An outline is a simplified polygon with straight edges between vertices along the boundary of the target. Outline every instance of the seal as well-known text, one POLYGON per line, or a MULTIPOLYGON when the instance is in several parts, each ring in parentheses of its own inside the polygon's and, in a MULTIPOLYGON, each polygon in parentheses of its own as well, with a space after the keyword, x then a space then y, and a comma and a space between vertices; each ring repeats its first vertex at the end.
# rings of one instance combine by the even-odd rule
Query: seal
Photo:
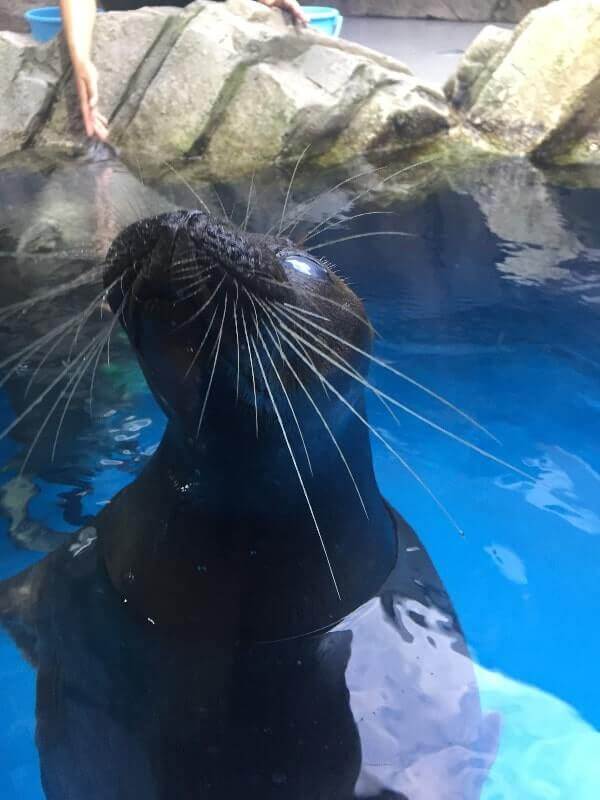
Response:
POLYGON ((37 671, 37 739, 44 789, 49 800, 86 797, 95 800, 230 798, 453 800, 476 800, 495 754, 498 720, 481 712, 472 663, 452 604, 418 536, 382 498, 373 473, 364 395, 372 331, 361 302, 333 269, 283 237, 247 233, 202 211, 185 210, 145 219, 126 228, 111 245, 104 280, 110 306, 126 331, 149 386, 168 419, 160 447, 137 479, 112 500, 77 538, 0 586, 0 619, 37 671))

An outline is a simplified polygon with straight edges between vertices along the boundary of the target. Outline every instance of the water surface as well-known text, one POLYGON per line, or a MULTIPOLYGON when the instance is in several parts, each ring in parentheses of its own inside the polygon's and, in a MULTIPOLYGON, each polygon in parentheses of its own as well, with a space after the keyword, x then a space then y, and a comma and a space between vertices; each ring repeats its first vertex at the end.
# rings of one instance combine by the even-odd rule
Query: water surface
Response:
MULTIPOLYGON (((374 438, 375 469, 383 493, 417 530, 451 595, 476 662, 483 704, 504 719, 500 751, 484 792, 485 800, 600 797, 600 687, 595 666, 600 660, 600 441, 600 190, 560 187, 534 168, 516 161, 449 173, 432 191, 411 202, 399 182, 366 196, 344 216, 383 210, 387 213, 352 219, 310 241, 314 243, 364 232, 399 230, 410 235, 372 237, 333 244, 317 251, 334 263, 363 299, 378 333, 376 355, 439 393, 475 417, 501 441, 496 445, 445 406, 377 366, 370 375, 380 388, 434 421, 532 475, 530 481, 484 458, 406 414, 394 421, 373 395, 369 401, 370 420, 426 482, 464 531, 462 538, 425 491, 374 438)), ((165 424, 122 337, 115 337, 111 362, 100 366, 89 420, 89 388, 77 392, 52 461, 50 457, 57 425, 46 426, 21 482, 16 479, 20 463, 45 416, 41 408, 0 445, 4 510, 66 534, 75 530, 139 472, 159 440, 165 424)), ((151 190, 111 165, 82 172, 73 166, 44 173, 11 169, 0 173, 4 220, 0 222, 0 285, 3 303, 26 297, 97 263, 104 245, 127 219, 161 209, 165 203, 196 204, 185 187, 174 185, 151 190), (87 202, 73 203, 73 180, 87 202), (46 220, 40 233, 30 229, 30 219, 46 220), (47 247, 50 229, 61 257, 47 247)), ((8 701, 0 711, 0 797, 41 798, 34 741, 34 675, 5 636, 0 634, 0 676, 8 701)), ((44 309, 3 325, 0 359, 88 303, 95 293, 85 288, 55 303, 52 321, 44 309)), ((26 359, 0 393, 1 428, 26 404, 22 396, 32 371, 26 359)), ((0 577, 9 576, 41 556, 16 546, 0 520, 0 577)), ((273 188, 267 201, 256 200, 250 226, 265 230, 282 204, 286 187, 273 188)), ((348 202, 349 186, 311 206, 303 231, 348 202)), ((69 353, 59 347, 44 365, 40 381, 50 382, 69 353)), ((226 210, 237 200, 237 214, 244 217, 244 198, 238 187, 220 187, 226 210)))

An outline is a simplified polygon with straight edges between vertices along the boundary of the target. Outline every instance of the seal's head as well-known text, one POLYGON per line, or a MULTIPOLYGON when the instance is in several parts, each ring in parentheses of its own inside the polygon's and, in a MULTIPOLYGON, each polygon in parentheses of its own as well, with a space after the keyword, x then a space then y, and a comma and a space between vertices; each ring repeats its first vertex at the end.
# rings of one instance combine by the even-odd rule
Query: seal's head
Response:
POLYGON ((120 316, 152 390, 169 418, 184 424, 189 431, 197 431, 211 389, 229 396, 250 405, 252 413, 273 415, 271 392, 280 399, 285 392, 302 394, 324 378, 339 387, 349 380, 348 371, 365 369, 359 351, 370 349, 371 329, 360 301, 331 267, 284 238, 245 232, 199 211, 177 211, 139 221, 125 229, 111 246, 105 278, 110 305, 120 316))
POLYGON ((372 332, 360 300, 332 269, 287 239, 245 232, 199 211, 178 211, 140 221, 124 230, 110 248, 105 279, 110 304, 127 332, 149 385, 170 421, 159 449, 124 500, 113 502, 103 517, 103 552, 113 583, 134 607, 153 620, 180 620, 184 614, 196 620, 217 598, 241 596, 230 608, 235 617, 243 607, 244 630, 285 635, 325 625, 365 600, 381 583, 394 561, 396 548, 392 522, 379 493, 373 473, 363 395, 372 332))

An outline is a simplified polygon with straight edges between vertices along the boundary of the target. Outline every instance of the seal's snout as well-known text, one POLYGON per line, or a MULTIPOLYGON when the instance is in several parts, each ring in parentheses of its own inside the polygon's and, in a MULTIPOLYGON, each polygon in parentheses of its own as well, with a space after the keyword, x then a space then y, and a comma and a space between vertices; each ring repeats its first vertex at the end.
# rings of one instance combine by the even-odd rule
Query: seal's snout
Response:
POLYGON ((262 279, 285 282, 286 274, 272 248, 268 247, 265 237, 245 232, 223 223, 209 219, 203 224, 198 224, 198 220, 191 220, 190 225, 191 237, 196 246, 199 261, 207 266, 212 266, 224 277, 234 282, 238 281, 243 285, 249 284, 256 288, 256 281, 262 279))
POLYGON ((113 311, 117 312, 134 282, 136 283, 136 296, 162 295, 168 290, 173 272, 179 267, 183 268, 188 264, 194 264, 196 259, 195 247, 189 236, 189 225, 201 226, 201 218, 206 217, 202 212, 190 211, 179 211, 140 220, 124 229, 112 243, 107 254, 104 276, 104 284, 108 291, 108 299, 113 311))
POLYGON ((211 391, 236 397, 250 415, 274 414, 272 403, 287 402, 310 389, 313 383, 328 380, 340 391, 353 372, 364 368, 361 352, 370 349, 370 327, 359 299, 328 265, 287 239, 267 234, 252 233, 200 211, 184 210, 144 219, 125 229, 111 245, 104 279, 109 301, 134 347, 149 385, 170 418, 185 419, 191 429, 198 429, 205 415, 211 391))

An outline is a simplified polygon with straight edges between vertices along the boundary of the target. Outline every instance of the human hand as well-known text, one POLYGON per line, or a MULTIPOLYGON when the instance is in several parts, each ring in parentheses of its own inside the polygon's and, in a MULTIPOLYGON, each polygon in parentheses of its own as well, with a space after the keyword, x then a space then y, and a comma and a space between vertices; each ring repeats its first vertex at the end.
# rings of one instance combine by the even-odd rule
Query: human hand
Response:
POLYGON ((297 0, 258 0, 263 4, 269 7, 277 7, 290 13, 294 21, 299 23, 305 27, 308 23, 308 18, 303 11, 297 0))
POLYGON ((96 67, 90 60, 74 63, 75 78, 82 116, 86 133, 89 138, 95 136, 102 141, 106 141, 108 137, 108 123, 105 117, 97 110, 98 98, 98 75, 96 67))

